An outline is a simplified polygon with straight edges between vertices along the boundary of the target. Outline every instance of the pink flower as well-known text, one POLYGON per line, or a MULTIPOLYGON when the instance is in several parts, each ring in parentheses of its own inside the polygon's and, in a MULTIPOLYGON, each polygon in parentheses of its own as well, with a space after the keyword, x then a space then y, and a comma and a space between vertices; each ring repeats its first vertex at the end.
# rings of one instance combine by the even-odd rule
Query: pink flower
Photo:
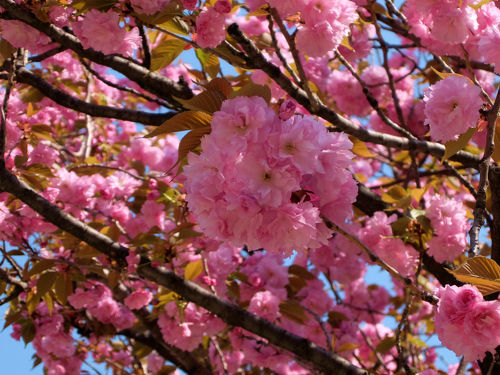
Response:
POLYGON ((436 294, 440 298, 440 302, 438 306, 436 317, 436 321, 443 321, 459 325, 463 323, 466 314, 472 310, 476 304, 482 301, 483 297, 476 287, 468 285, 461 287, 447 285, 444 287, 439 288, 436 294))
POLYGON ((284 121, 288 120, 295 112, 297 106, 294 100, 291 99, 287 99, 286 101, 281 104, 279 114, 280 119, 284 121))
POLYGON ((268 291, 263 291, 255 294, 250 301, 248 311, 260 316, 270 321, 274 321, 279 315, 279 307, 280 301, 272 292, 268 291))
POLYGON ((84 18, 72 24, 73 30, 75 34, 80 40, 84 48, 91 48, 97 51, 101 51, 105 54, 121 53, 125 56, 132 56, 134 50, 138 48, 141 42, 137 27, 129 32, 119 26, 119 15, 112 10, 102 13, 95 9, 93 9, 86 13, 84 18))
POLYGON ((213 7, 209 7, 200 13, 196 19, 197 39, 197 43, 203 48, 215 48, 226 38, 225 23, 225 16, 217 12, 213 7))
POLYGON ((465 360, 470 361, 482 359, 486 351, 493 351, 500 343, 500 303, 496 301, 480 302, 475 307, 472 312, 466 315, 464 322, 464 334, 467 339, 463 342, 464 356, 465 360))
POLYGON ((431 225, 434 230, 434 236, 429 243, 429 255, 433 256, 438 262, 442 262, 446 260, 452 261, 457 257, 465 250, 467 245, 466 232, 468 227, 467 223, 466 212, 462 204, 458 201, 454 199, 447 199, 439 195, 434 195, 428 199, 427 216, 431 221, 431 225))
POLYGON ((444 288, 440 288, 436 294, 441 298, 435 312, 435 327, 439 338, 444 345, 458 355, 463 355, 466 361, 481 360, 487 351, 493 351, 500 343, 500 303, 496 301, 483 301, 482 295, 475 287, 467 285, 460 287, 448 285, 444 288))
POLYGON ((131 309, 140 309, 145 306, 148 305, 152 298, 152 294, 150 291, 141 289, 133 292, 125 298, 124 302, 127 307, 131 309))
POLYGON ((484 58, 485 62, 490 63, 495 65, 495 73, 500 73, 500 52, 497 47, 500 42, 500 30, 496 24, 494 27, 488 28, 484 34, 479 41, 479 52, 484 58))
POLYGON ((131 0, 131 4, 136 12, 148 15, 152 15, 162 10, 165 6, 169 4, 170 0, 131 0))
POLYGON ((483 102, 480 96, 480 89, 471 83, 467 78, 453 75, 446 78, 438 82, 434 85, 424 90, 424 95, 426 123, 430 125, 430 133, 432 138, 439 141, 446 142, 457 139, 459 135, 463 133, 470 127, 475 127, 479 117, 479 111, 483 102))
POLYGON ((321 22, 300 28, 297 33, 296 40, 297 47, 300 52, 311 57, 319 57, 331 51, 337 47, 342 40, 343 34, 336 35, 336 30, 333 29, 331 24, 326 21, 321 22))
POLYGON ((159 355, 156 351, 153 351, 147 358, 147 368, 149 373, 156 374, 162 368, 165 362, 164 358, 159 355))
POLYGON ((181 0, 182 3, 185 9, 190 10, 192 11, 196 9, 197 0, 181 0))
POLYGON ((33 53, 37 53, 44 48, 40 48, 50 43, 49 37, 32 27, 20 21, 14 20, 2 20, 0 22, 0 27, 2 31, 2 38, 5 38, 14 48, 25 48, 29 50, 33 53))
POLYGON ((410 246, 403 243, 401 239, 392 237, 393 235, 390 224, 396 220, 396 215, 392 215, 388 217, 383 212, 376 212, 373 217, 369 218, 366 222, 365 227, 360 230, 358 234, 359 238, 366 246, 383 260, 404 275, 408 276, 412 274, 417 264, 418 259, 416 250, 410 246))
POLYGON ((214 8, 218 13, 224 14, 230 12, 232 7, 231 5, 231 1, 227 0, 219 0, 215 3, 214 8))
POLYGON ((220 110, 213 115, 211 133, 201 140, 202 151, 200 155, 190 154, 184 170, 185 184, 189 206, 197 218, 201 229, 208 235, 220 239, 226 239, 236 246, 244 244, 253 249, 263 247, 270 251, 304 250, 308 247, 315 248, 325 243, 330 233, 320 217, 320 213, 334 220, 345 220, 350 214, 357 191, 355 182, 347 168, 351 165, 352 153, 348 150, 353 146, 345 135, 328 133, 323 125, 311 117, 295 116, 283 123, 260 97, 239 97, 224 102, 220 110), (336 184, 333 188, 330 182, 332 174, 336 174, 336 184))
POLYGON ((297 46, 300 52, 313 57, 321 56, 330 51, 338 47, 344 37, 348 35, 349 31, 349 25, 356 20, 357 16, 356 11, 356 5, 352 2, 348 0, 309 0, 300 10, 305 21, 305 26, 299 28, 297 35, 297 46))

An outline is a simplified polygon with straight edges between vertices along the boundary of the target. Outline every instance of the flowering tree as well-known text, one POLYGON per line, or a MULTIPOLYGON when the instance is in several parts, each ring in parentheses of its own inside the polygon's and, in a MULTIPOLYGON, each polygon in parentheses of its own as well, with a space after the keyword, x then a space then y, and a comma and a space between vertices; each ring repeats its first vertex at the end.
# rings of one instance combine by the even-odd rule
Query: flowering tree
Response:
POLYGON ((90 359, 107 367, 115 374, 168 374, 180 370, 192 374, 438 374, 436 350, 427 340, 435 336, 462 359, 447 369, 448 374, 500 374, 500 302, 500 167, 500 137, 496 131, 500 97, 495 93, 500 66, 500 11, 493 0, 408 0, 402 5, 391 0, 204 0, 0 0, 1 107, 0 112, 0 305, 8 305, 5 321, 15 339, 34 345, 34 365, 43 365, 48 374, 81 374, 90 359), (384 285, 370 284, 365 276, 369 267, 380 267, 392 280, 384 285))

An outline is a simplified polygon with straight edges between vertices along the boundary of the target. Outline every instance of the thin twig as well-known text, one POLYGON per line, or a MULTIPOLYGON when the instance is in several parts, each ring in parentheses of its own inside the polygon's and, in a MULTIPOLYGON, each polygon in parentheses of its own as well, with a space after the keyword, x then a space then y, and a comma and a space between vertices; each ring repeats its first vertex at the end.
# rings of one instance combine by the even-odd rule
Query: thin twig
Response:
MULTIPOLYGON (((140 176, 134 174, 129 172, 128 171, 118 167, 114 167, 106 165, 98 164, 78 164, 80 165, 76 165, 68 167, 68 171, 71 171, 84 168, 100 168, 105 169, 112 170, 124 173, 134 178, 135 179, 142 181, 146 181, 148 179, 147 178, 140 176)), ((151 177, 149 178, 153 178, 155 177, 151 177)))
POLYGON ((406 16, 397 9, 392 0, 386 0, 385 2, 388 9, 390 13, 394 14, 401 19, 404 24, 407 24, 407 20, 406 16))
POLYGON ((399 133, 403 135, 410 140, 414 140, 417 138, 415 136, 391 120, 382 110, 379 105, 377 99, 373 95, 369 89, 366 83, 357 73, 351 65, 342 55, 337 49, 335 52, 336 56, 340 61, 349 71, 357 81, 358 81, 362 88, 365 96, 371 106, 377 113, 382 120, 386 124, 399 133))
POLYGON ((295 42, 288 32, 278 12, 274 8, 270 8, 270 12, 272 16, 275 20, 278 25, 288 44, 291 52, 294 59, 295 63, 302 85, 302 87, 306 92, 313 110, 316 111, 319 107, 319 98, 313 94, 309 85, 307 77, 303 68, 301 60, 298 52, 296 48, 295 42))
POLYGON ((466 67, 466 68, 470 75, 472 80, 476 86, 480 88, 481 92, 481 95, 486 99, 490 106, 493 106, 493 102, 489 95, 486 92, 482 86, 477 79, 476 75, 472 69, 469 59, 469 55, 467 51, 462 44, 462 50, 463 50, 466 67))
MULTIPOLYGON (((385 363, 381 355, 376 349, 373 345, 372 341, 371 340, 361 328, 359 331, 366 343, 369 348, 375 356, 377 359, 387 372, 391 372, 385 363)), ((375 329, 377 329, 376 326, 375 329)))
POLYGON ((109 80, 105 78, 96 71, 84 60, 80 58, 80 61, 84 67, 98 79, 102 82, 109 86, 124 92, 128 92, 136 96, 138 96, 162 106, 171 109, 178 108, 162 100, 140 92, 138 90, 118 84, 114 83, 109 80))
POLYGON ((313 316, 317 323, 318 323, 324 334, 327 342, 327 348, 331 351, 333 351, 332 343, 332 339, 331 336, 328 331, 324 321, 323 321, 319 315, 307 307, 303 306, 304 310, 308 312, 309 314, 313 316))
POLYGON ((276 54, 282 63, 284 67, 290 75, 295 82, 296 84, 300 84, 300 80, 299 79, 292 68, 289 65, 285 58, 281 52, 281 50, 278 45, 278 40, 277 42, 276 34, 274 28, 274 23, 272 15, 268 15, 267 18, 269 24, 269 28, 273 45, 275 50, 276 54))
POLYGON ((216 339, 216 338, 211 337, 210 340, 210 341, 214 346, 218 356, 220 360, 224 371, 224 375, 227 375, 228 373, 228 366, 226 361, 224 357, 224 354, 219 345, 216 339))
POLYGON ((420 290, 414 283, 411 279, 402 275, 395 269, 380 258, 375 254, 354 235, 350 234, 335 224, 331 222, 325 218, 323 218, 328 227, 332 229, 341 234, 349 240, 360 247, 368 256, 370 260, 378 265, 388 272, 392 276, 403 283, 407 287, 408 287, 417 295, 423 300, 434 305, 438 304, 439 299, 433 295, 424 291, 420 290))
POLYGON ((2 107, 0 109, 0 158, 2 163, 5 163, 4 157, 6 144, 6 124, 8 113, 8 103, 13 85, 14 83, 14 79, 17 68, 17 63, 18 57, 23 52, 19 49, 16 57, 11 58, 11 62, 8 75, 7 83, 4 94, 3 103, 2 107))
POLYGON ((401 346, 402 334, 407 333, 403 329, 403 325, 405 326, 407 325, 409 310, 411 306, 412 300, 412 294, 407 288, 405 291, 405 307, 403 311, 395 333, 396 342, 396 346, 398 354, 398 368, 404 368, 407 375, 412 375, 413 373, 410 368, 408 364, 408 355, 405 349, 401 346))
MULTIPOLYGON (((408 129, 406 123, 397 93, 395 86, 394 80, 389 64, 388 49, 386 45, 378 23, 376 19, 376 15, 372 13, 372 23, 374 24, 378 39, 378 43, 379 42, 382 49, 383 57, 383 66, 388 78, 388 82, 396 112, 401 128, 408 129)), ((389 1, 386 2, 389 3, 389 1)))
POLYGON ((151 66, 151 53, 147 37, 145 33, 144 26, 141 20, 135 17, 135 21, 139 30, 140 36, 141 36, 143 52, 144 56, 143 62, 143 66, 150 70, 151 66))
POLYGON ((477 192, 475 188, 472 185, 456 168, 451 165, 448 161, 444 160, 442 163, 451 173, 454 176, 467 188, 473 197, 477 199, 477 192))
MULTIPOLYGON (((83 136, 83 140, 80 148, 76 155, 84 160, 88 158, 91 154, 93 138, 94 138, 95 126, 91 115, 85 114, 85 126, 86 132, 83 136)), ((92 76, 89 71, 84 69, 84 73, 86 77, 87 81, 87 88, 85 98, 85 102, 90 103, 92 94, 93 86, 93 80, 92 76)))

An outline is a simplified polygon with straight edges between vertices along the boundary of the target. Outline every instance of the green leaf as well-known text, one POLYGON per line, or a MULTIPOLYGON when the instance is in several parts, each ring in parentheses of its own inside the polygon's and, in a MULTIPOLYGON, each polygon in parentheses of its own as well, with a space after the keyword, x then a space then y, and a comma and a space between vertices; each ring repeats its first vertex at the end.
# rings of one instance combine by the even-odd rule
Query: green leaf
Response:
POLYGON ((291 300, 287 300, 281 302, 279 306, 279 310, 282 315, 288 319, 300 324, 304 324, 305 322, 309 320, 305 313, 304 309, 299 302, 291 300))
POLYGON ((70 278, 65 274, 59 274, 59 275, 54 284, 54 286, 55 294, 58 300, 61 305, 65 305, 67 300, 67 298, 71 293, 72 295, 72 282, 70 278))
POLYGON ((407 341, 414 346, 418 347, 419 348, 427 348, 428 346, 425 342, 418 337, 408 333, 407 336, 407 341))
POLYGON ((288 273, 296 276, 306 280, 312 280, 316 278, 316 277, 305 268, 301 266, 297 265, 291 265, 288 270, 288 273))
POLYGON ((29 319, 25 319, 21 324, 21 336, 26 344, 30 343, 34 338, 36 333, 36 329, 33 322, 29 319))
POLYGON ((55 282, 59 274, 59 273, 55 271, 50 271, 52 272, 47 272, 42 274, 38 280, 37 283, 37 293, 40 297, 44 295, 51 289, 55 282))
POLYGON ((408 195, 407 191, 402 187, 398 185, 392 187, 386 192, 382 195, 382 200, 387 203, 396 203, 403 199, 407 197, 408 195))
POLYGON ((36 263, 35 263, 26 275, 26 277, 30 277, 34 275, 38 274, 54 266, 56 262, 52 259, 43 259, 36 263))
POLYGON ((218 91, 223 94, 225 98, 229 98, 229 97, 233 91, 233 89, 230 83, 230 82, 223 78, 215 78, 203 86, 208 90, 213 90, 218 91))
POLYGON ((167 66, 175 60, 180 54, 184 49, 186 43, 180 40, 176 39, 166 39, 161 42, 157 47, 153 49, 152 53, 151 66, 151 71, 156 71, 161 69, 167 66))
POLYGON ((202 258, 198 260, 190 263, 186 266, 184 274, 184 278, 187 280, 191 281, 195 279, 202 273, 203 269, 203 263, 202 258))
POLYGON ((72 166, 68 166, 68 170, 72 171, 73 172, 79 176, 88 176, 92 175, 99 174, 105 177, 112 175, 115 171, 114 170, 97 165, 70 165, 72 166))
POLYGON ((101 11, 106 11, 112 8, 118 0, 76 0, 71 3, 71 7, 72 7, 82 12, 93 9, 97 9, 101 11))
POLYGON ((37 190, 42 190, 46 189, 48 185, 48 181, 47 180, 42 178, 38 175, 34 173, 32 173, 28 171, 21 171, 21 176, 24 181, 34 189, 37 190))
POLYGON ((178 162, 182 161, 187 155, 201 144, 201 138, 205 135, 210 133, 211 129, 209 126, 204 128, 194 129, 183 137, 180 142, 178 152, 178 162))
POLYGON ((494 150, 492 154, 492 157, 495 162, 500 163, 500 122, 497 118, 495 125, 494 144, 495 145, 494 150))
POLYGON ((344 313, 335 311, 332 311, 328 312, 328 323, 335 329, 340 328, 342 321, 348 321, 350 320, 344 313))
POLYGON ((185 100, 177 98, 175 99, 178 101, 187 109, 197 111, 202 111, 212 115, 215 112, 220 110, 222 104, 227 98, 224 94, 217 90, 206 90, 192 98, 188 100, 185 100))
POLYGON ((13 323, 17 322, 22 316, 22 312, 18 310, 11 310, 10 307, 7 314, 4 318, 4 324, 3 329, 7 328, 7 327, 13 323))
POLYGON ((15 49, 6 39, 2 38, 0 41, 0 55, 4 61, 5 60, 9 58, 10 58, 14 51, 16 51, 16 47, 15 49))
POLYGON ((202 66, 203 70, 211 77, 209 78, 215 78, 218 74, 220 70, 220 63, 218 57, 212 54, 201 49, 196 49, 195 53, 202 66))
POLYGON ((31 164, 25 167, 24 169, 29 172, 42 176, 46 177, 50 177, 54 178, 55 177, 49 167, 43 164, 35 163, 36 164, 31 164))
POLYGON ((52 141, 53 141, 52 132, 52 130, 50 126, 43 124, 35 124, 31 125, 31 133, 35 135, 39 138, 46 139, 52 141))
POLYGON ((396 341, 395 337, 386 337, 380 341, 379 342, 375 348, 376 352, 383 354, 388 353, 391 348, 395 346, 396 342, 396 341))
POLYGON ((349 138, 353 144, 352 151, 355 155, 362 157, 366 157, 367 158, 376 156, 368 149, 368 148, 365 143, 358 139, 358 138, 351 136, 349 138))
POLYGON ((483 0, 478 3, 474 4, 469 4, 469 6, 477 11, 479 8, 488 3, 494 0, 483 0))
POLYGON ((271 98, 271 91, 268 86, 260 85, 253 83, 251 80, 249 83, 238 90, 233 92, 229 97, 232 98, 243 96, 249 97, 256 96, 261 96, 269 105, 271 98))
POLYGON ((146 345, 139 343, 135 343, 133 346, 133 352, 136 358, 139 360, 145 357, 152 352, 153 349, 150 347, 146 345))
POLYGON ((477 128, 471 128, 461 135, 460 135, 458 139, 454 141, 450 141, 445 144, 445 153, 443 156, 442 161, 446 160, 465 148, 474 134, 477 128))
POLYGON ((176 115, 162 124, 153 131, 144 137, 149 138, 156 136, 164 134, 182 131, 197 129, 207 127, 209 127, 212 119, 211 115, 201 111, 185 111, 187 112, 182 112, 176 115))
POLYGON ((340 346, 340 347, 335 349, 335 350, 337 353, 354 350, 355 349, 359 347, 359 345, 352 343, 345 343, 340 346))
POLYGON ((49 312, 49 315, 51 315, 54 307, 54 301, 50 293, 47 293, 43 295, 42 298, 46 305, 49 312))
POLYGON ((477 256, 466 260, 457 270, 447 270, 452 274, 460 281, 476 286, 484 296, 500 291, 500 266, 492 259, 481 256, 477 256))
POLYGON ((179 34, 187 36, 189 35, 190 31, 189 25, 180 17, 176 16, 173 17, 173 18, 169 20, 158 25, 161 28, 176 34, 179 34))

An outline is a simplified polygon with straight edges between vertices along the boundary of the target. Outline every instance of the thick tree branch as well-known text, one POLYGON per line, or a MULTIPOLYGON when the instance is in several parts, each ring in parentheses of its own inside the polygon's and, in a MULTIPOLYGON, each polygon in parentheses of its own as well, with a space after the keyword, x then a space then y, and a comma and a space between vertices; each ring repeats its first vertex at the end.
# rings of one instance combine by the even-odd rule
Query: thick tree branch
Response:
POLYGON ((173 96, 183 99, 190 99, 193 95, 191 89, 184 83, 177 83, 158 73, 153 72, 141 65, 133 62, 119 55, 106 55, 92 49, 84 49, 77 38, 72 34, 47 22, 43 22, 27 9, 11 0, 0 0, 0 6, 5 7, 5 12, 0 14, 1 18, 19 20, 31 26, 47 35, 55 42, 60 44, 65 47, 74 51, 78 56, 86 58, 97 63, 111 68, 123 74, 131 80, 136 82, 143 88, 168 101, 175 102, 173 96))
MULTIPOLYGON (((423 152, 427 152, 438 158, 442 158, 445 151, 445 147, 438 143, 419 140, 412 140, 366 129, 343 117, 324 105, 319 105, 318 111, 313 111, 311 104, 305 91, 298 87, 293 83, 282 73, 278 67, 266 60, 262 54, 248 38, 242 33, 237 24, 231 24, 228 29, 228 33, 237 40, 247 54, 247 60, 248 68, 261 69, 279 85, 284 90, 299 103, 305 107, 311 113, 318 116, 335 125, 336 130, 340 130, 354 136, 363 141, 387 146, 396 148, 400 150, 414 150, 423 152)), ((478 168, 480 161, 479 157, 467 152, 460 151, 450 159, 457 161, 468 167, 478 168)))
POLYGON ((491 207, 491 211, 493 215, 493 226, 491 229, 491 239, 492 241, 491 258, 500 264, 500 167, 492 167, 489 172, 490 191, 492 192, 491 197, 492 203, 491 207))
MULTIPOLYGON (((166 113, 162 114, 131 110, 126 108, 118 108, 107 106, 96 105, 74 97, 54 87, 42 78, 25 68, 19 68, 16 74, 16 82, 28 84, 36 88, 47 97, 62 106, 96 117, 111 118, 121 120, 141 123, 145 125, 151 125, 158 126, 176 114, 176 112, 166 113)), ((9 77, 5 74, 0 74, 0 78, 5 79, 9 77)))

